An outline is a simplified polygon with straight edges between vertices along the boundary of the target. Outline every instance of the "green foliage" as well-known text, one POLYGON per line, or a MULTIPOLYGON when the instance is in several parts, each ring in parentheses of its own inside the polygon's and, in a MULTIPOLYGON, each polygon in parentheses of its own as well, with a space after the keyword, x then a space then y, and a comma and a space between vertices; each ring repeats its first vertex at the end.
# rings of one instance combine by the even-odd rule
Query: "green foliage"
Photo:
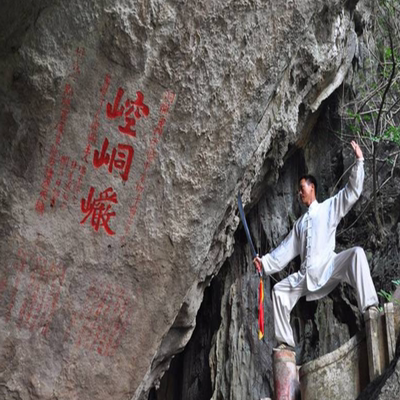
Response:
POLYGON ((349 128, 351 132, 355 134, 359 134, 360 132, 360 127, 358 125, 350 124, 349 123, 349 128))
POLYGON ((371 116, 366 114, 364 115, 362 115, 362 119, 366 122, 370 122, 371 120, 371 116))
POLYGON ((353 110, 351 109, 347 109, 347 115, 351 118, 356 118, 357 116, 357 114, 353 112, 353 110))
POLYGON ((389 126, 385 132, 384 131, 383 137, 390 141, 400 145, 400 126, 389 126))
POLYGON ((392 53, 392 48, 388 47, 383 47, 383 59, 384 61, 383 76, 386 80, 389 79, 389 78, 392 73, 394 67, 400 62, 400 58, 398 53, 395 48, 392 53), (393 59, 394 58, 395 65, 393 65, 393 59))
MULTIPOLYGON (((394 302, 400 304, 400 301, 397 299, 393 298, 393 295, 394 293, 390 291, 391 292, 384 291, 386 290, 381 289, 377 294, 384 298, 387 302, 394 302)), ((391 281, 396 287, 400 286, 400 280, 393 280, 391 281)), ((382 311, 382 308, 379 309, 382 311)))
POLYGON ((393 294, 392 292, 388 292, 382 289, 378 292, 378 296, 379 295, 384 298, 387 302, 392 302, 393 298, 393 294))
POLYGON ((387 160, 386 158, 386 163, 391 166, 395 165, 394 164, 394 160, 390 158, 388 158, 387 160))
MULTIPOLYGON (((392 57, 392 49, 389 47, 384 47, 384 59, 385 63, 389 63, 391 64, 393 62, 392 57)), ((395 49, 394 48, 393 52, 395 64, 398 65, 400 61, 400 56, 399 52, 395 49)))
POLYGON ((384 61, 386 62, 391 61, 392 57, 392 51, 390 47, 386 47, 384 50, 384 61))

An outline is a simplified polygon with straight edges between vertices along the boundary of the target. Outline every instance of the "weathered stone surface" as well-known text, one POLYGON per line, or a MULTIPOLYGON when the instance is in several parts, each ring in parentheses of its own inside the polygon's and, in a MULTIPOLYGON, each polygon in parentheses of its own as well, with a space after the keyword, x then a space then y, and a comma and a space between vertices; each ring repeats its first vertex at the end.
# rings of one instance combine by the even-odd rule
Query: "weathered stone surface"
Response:
MULTIPOLYGON (((0 372, 0 394, 7 399, 144 399, 166 369, 173 355, 184 348, 192 333, 205 288, 233 250, 233 236, 238 224, 235 208, 237 191, 242 190, 244 202, 260 200, 262 190, 273 186, 294 144, 303 148, 316 122, 322 103, 341 83, 356 51, 357 39, 352 18, 352 2, 322 1, 258 1, 210 2, 106 0, 25 2, 5 0, 0 7, 0 136, 1 256, 0 267, 0 347, 8 367, 0 372), (137 121, 134 139, 118 132, 119 121, 106 118, 106 105, 113 102, 119 87, 125 89, 125 97, 133 100, 140 89, 151 112, 137 121), (116 235, 108 236, 102 226, 95 232, 89 218, 85 223, 80 201, 87 198, 92 186, 97 194, 111 186, 118 195, 118 204, 111 204, 116 214, 109 222, 116 235), (134 145, 134 157, 128 181, 124 182, 118 173, 109 173, 106 165, 94 169, 93 150, 101 151, 105 137, 110 140, 109 153, 120 143, 134 145), (152 137, 162 113, 159 109, 166 89, 176 94, 154 155, 152 137), (62 190, 57 200, 50 202, 60 177, 62 190), (51 168, 53 172, 46 200, 43 193, 51 168), (88 143, 92 145, 87 160, 84 153, 88 143), (68 162, 68 168, 61 173, 62 161, 68 162), (40 198, 44 203, 44 213, 40 212, 40 198)), ((247 302, 237 302, 244 290, 252 291, 256 282, 240 267, 237 278, 228 277, 221 304, 234 318, 227 320, 225 313, 214 338, 211 365, 214 395, 230 393, 230 399, 270 396, 268 356, 272 342, 255 343, 254 329, 243 327, 240 316, 247 302), (255 348, 264 353, 260 358, 254 357, 255 348), (267 371, 261 380, 259 373, 267 364, 267 371), (241 366, 251 361, 253 371, 241 366)), ((274 213, 266 206, 262 220, 269 247, 276 244, 289 227, 289 219, 296 208, 292 196, 297 178, 293 170, 271 195, 262 197, 265 203, 283 199, 274 213)), ((313 143, 296 161, 313 169, 313 143)), ((248 321, 254 321, 255 299, 249 300, 248 321)))
POLYGON ((395 399, 399 397, 400 393, 400 357, 399 359, 400 351, 400 343, 399 339, 400 337, 398 334, 397 341, 396 356, 387 369, 383 373, 367 386, 365 390, 357 397, 357 400, 368 400, 372 399, 383 400, 395 399))
POLYGON ((400 361, 398 360, 396 364, 396 366, 392 374, 387 380, 383 388, 382 389, 380 394, 377 399, 380 400, 391 400, 397 398, 399 398, 400 394, 400 361))
POLYGON ((323 398, 330 399, 340 398, 344 400, 352 400, 356 398, 361 390, 365 388, 369 381, 367 349, 365 335, 360 332, 345 344, 336 350, 304 365, 300 369, 300 380, 302 395, 302 399, 307 400, 319 399, 323 398))
MULTIPOLYGON (((340 177, 339 187, 345 183, 347 178, 343 173, 353 162, 354 156, 344 143, 333 134, 334 130, 346 132, 336 114, 338 103, 342 100, 343 92, 341 88, 337 95, 331 97, 321 112, 318 123, 301 145, 303 149, 290 148, 284 159, 284 166, 277 171, 269 169, 274 161, 270 159, 265 161, 266 178, 259 181, 253 189, 252 198, 259 199, 247 217, 257 249, 262 254, 276 246, 287 233, 294 221, 301 213, 296 197, 297 181, 300 174, 307 172, 315 174, 319 182, 319 201, 325 199, 338 189, 337 184, 340 177)), ((243 231, 237 233, 234 254, 222 269, 234 276, 226 278, 234 284, 226 286, 224 298, 228 298, 228 293, 236 293, 237 302, 253 305, 245 309, 253 309, 252 319, 245 312, 231 319, 232 308, 223 306, 221 310, 222 325, 216 335, 219 340, 217 352, 211 354, 211 362, 214 367, 215 395, 220 396, 228 392, 237 398, 248 398, 249 394, 236 386, 240 380, 242 388, 252 384, 254 398, 272 394, 271 348, 274 344, 271 312, 268 308, 269 294, 266 290, 267 306, 266 311, 267 333, 260 349, 254 345, 257 311, 256 307, 257 279, 251 263, 251 258, 243 231), (234 345, 242 329, 247 329, 248 346, 234 345), (246 372, 242 372, 242 364, 230 361, 246 359, 246 372), (253 279, 243 286, 244 276, 254 273, 253 279), (237 323, 236 318, 241 318, 242 324, 237 323), (235 276, 240 270, 240 280, 235 276)), ((336 350, 363 328, 362 316, 358 310, 353 288, 341 284, 330 296, 316 303, 301 300, 292 313, 292 325, 298 345, 297 352, 297 361, 301 364, 336 350)), ((371 165, 368 156, 365 162, 366 178, 363 196, 339 227, 337 241, 337 252, 356 245, 362 245, 367 253, 377 290, 383 287, 387 290, 393 290, 391 279, 398 279, 398 235, 390 235, 385 245, 377 244, 370 212, 362 213, 371 192, 371 165), (347 229, 359 215, 360 219, 352 228, 347 229)), ((399 215, 399 196, 389 197, 383 211, 388 231, 395 231, 399 215)), ((281 279, 298 266, 295 261, 281 274, 267 281, 269 289, 274 283, 274 278, 281 279)), ((391 193, 397 193, 399 185, 398 168, 391 184, 391 193)), ((197 346, 195 341, 190 346, 197 346)))
MULTIPOLYGON (((365 328, 338 349, 310 362, 305 363, 300 369, 300 380, 303 400, 310 400, 323 398, 330 399, 340 398, 351 400, 357 398, 365 388, 365 393, 371 393, 371 387, 376 391, 377 386, 383 386, 383 381, 387 380, 384 387, 389 386, 388 392, 392 393, 396 383, 388 383, 393 381, 393 362, 391 366, 390 349, 392 342, 392 336, 396 338, 399 332, 400 326, 394 326, 394 315, 400 316, 400 307, 393 308, 393 303, 387 303, 384 308, 384 312, 368 311, 364 314, 365 320, 365 328), (387 329, 388 325, 391 325, 391 329, 387 329), (366 385, 372 380, 372 384, 366 385)), ((377 398, 377 392, 373 397, 365 398, 377 398)))
MULTIPOLYGON (((265 337, 262 341, 258 340, 257 313, 257 288, 259 280, 257 275, 240 266, 243 262, 242 253, 236 252, 224 267, 226 275, 221 302, 221 322, 214 334, 209 359, 211 369, 210 373, 213 391, 211 399, 215 400, 228 396, 233 399, 243 399, 252 397, 259 398, 269 396, 272 392, 273 383, 272 362, 271 357, 273 344, 269 339, 273 334, 273 326, 270 322, 272 307, 271 298, 266 297, 264 305, 266 318, 265 337)), ((267 280, 264 291, 269 294, 270 286, 267 280)), ((251 266, 249 258, 246 266, 251 266)))

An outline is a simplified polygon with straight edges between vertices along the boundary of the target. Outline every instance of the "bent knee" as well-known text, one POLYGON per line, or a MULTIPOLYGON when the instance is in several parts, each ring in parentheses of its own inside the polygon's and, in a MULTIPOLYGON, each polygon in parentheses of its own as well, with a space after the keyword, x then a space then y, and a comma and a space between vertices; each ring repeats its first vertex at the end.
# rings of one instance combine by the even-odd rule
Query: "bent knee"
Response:
POLYGON ((353 251, 356 256, 360 256, 365 257, 365 253, 363 248, 359 246, 356 246, 352 248, 353 251))
POLYGON ((284 286, 280 285, 281 281, 272 288, 272 293, 273 297, 279 298, 287 296, 288 291, 286 286, 284 286))
POLYGON ((368 267, 368 262, 364 249, 361 247, 357 246, 352 249, 353 251, 353 257, 357 259, 361 264, 362 266, 367 265, 368 267))
POLYGON ((281 296, 282 292, 279 289, 278 285, 275 285, 272 289, 272 295, 273 297, 277 297, 281 296))

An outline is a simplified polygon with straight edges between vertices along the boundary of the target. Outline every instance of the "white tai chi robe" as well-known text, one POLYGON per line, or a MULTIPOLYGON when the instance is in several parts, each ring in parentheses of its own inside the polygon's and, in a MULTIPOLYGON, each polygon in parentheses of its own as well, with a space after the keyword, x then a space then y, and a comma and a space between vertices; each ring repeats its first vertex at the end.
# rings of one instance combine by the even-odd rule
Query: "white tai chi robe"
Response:
POLYGON ((340 281, 346 281, 357 289, 357 296, 360 310, 364 311, 368 306, 378 304, 376 292, 371 278, 367 260, 364 251, 357 247, 338 254, 334 253, 336 229, 341 219, 350 210, 361 194, 364 178, 363 159, 358 159, 352 169, 347 185, 334 196, 319 204, 316 200, 309 206, 308 211, 296 221, 292 230, 279 246, 270 253, 265 255, 261 258, 264 272, 268 275, 280 271, 294 258, 300 254, 301 264, 300 270, 274 286, 273 297, 275 325, 275 333, 278 341, 287 343, 294 347, 293 334, 290 325, 290 312, 300 297, 305 295, 308 301, 315 300, 325 296, 335 288, 340 281))

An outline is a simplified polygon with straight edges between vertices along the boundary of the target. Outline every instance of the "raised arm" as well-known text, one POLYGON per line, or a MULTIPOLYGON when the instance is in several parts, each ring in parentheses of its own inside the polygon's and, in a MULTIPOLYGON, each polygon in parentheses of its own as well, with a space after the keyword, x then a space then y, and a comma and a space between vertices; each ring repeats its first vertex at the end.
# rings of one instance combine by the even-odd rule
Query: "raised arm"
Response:
POLYGON ((356 163, 352 168, 348 182, 343 189, 338 192, 335 196, 331 198, 332 206, 332 216, 335 218, 337 225, 341 218, 348 213, 348 212, 358 199, 360 196, 363 188, 364 176, 364 168, 363 164, 364 160, 361 149, 355 141, 352 141, 351 144, 356 157, 356 163))

